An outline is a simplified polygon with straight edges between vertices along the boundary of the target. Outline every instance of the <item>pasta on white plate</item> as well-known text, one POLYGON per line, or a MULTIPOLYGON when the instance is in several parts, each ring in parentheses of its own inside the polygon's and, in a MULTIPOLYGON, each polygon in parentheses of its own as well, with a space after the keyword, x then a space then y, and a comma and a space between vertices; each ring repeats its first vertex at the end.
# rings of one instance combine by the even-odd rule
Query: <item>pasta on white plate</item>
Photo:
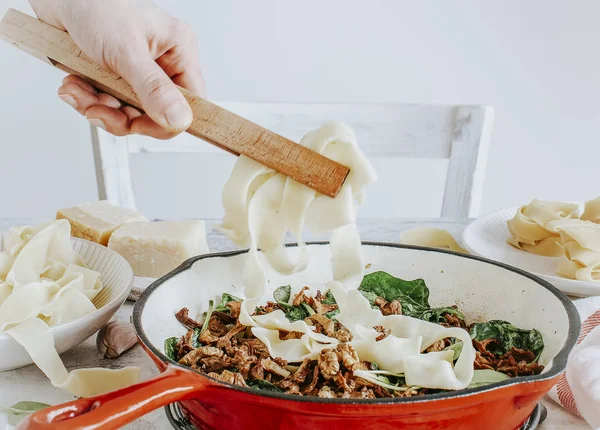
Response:
POLYGON ((511 237, 507 242, 517 248, 531 253, 543 256, 556 257, 562 255, 562 250, 558 244, 560 240, 560 235, 556 232, 548 230, 546 227, 549 222, 554 221, 577 218, 578 216, 579 205, 571 203, 557 202, 534 199, 527 205, 520 207, 514 217, 507 222, 511 237))
POLYGON ((584 211, 580 218, 583 220, 585 220, 600 224, 600 197, 586 202, 584 211))
POLYGON ((563 221, 554 221, 548 224, 548 228, 559 233, 561 240, 560 245, 564 252, 560 262, 557 268, 557 274, 567 278, 586 281, 600 281, 600 225, 590 221, 580 220, 565 220, 563 221))
POLYGON ((102 289, 99 273, 88 268, 82 258, 73 250, 70 240, 70 223, 66 220, 58 220, 31 227, 17 227, 12 229, 4 239, 4 250, 0 252, 0 332, 4 331, 24 347, 34 362, 46 375, 54 386, 64 389, 77 396, 84 397, 100 394, 137 382, 140 376, 140 369, 132 367, 117 370, 101 369, 80 369, 68 372, 56 351, 50 327, 66 323, 94 312, 96 308, 92 301, 102 289))
POLYGON ((584 211, 579 219, 578 212, 579 205, 574 203, 552 202, 534 199, 530 204, 520 208, 514 218, 507 222, 511 236, 508 243, 522 250, 543 256, 560 258, 555 271, 559 276, 571 279, 585 281, 600 281, 600 197, 586 202, 584 211))

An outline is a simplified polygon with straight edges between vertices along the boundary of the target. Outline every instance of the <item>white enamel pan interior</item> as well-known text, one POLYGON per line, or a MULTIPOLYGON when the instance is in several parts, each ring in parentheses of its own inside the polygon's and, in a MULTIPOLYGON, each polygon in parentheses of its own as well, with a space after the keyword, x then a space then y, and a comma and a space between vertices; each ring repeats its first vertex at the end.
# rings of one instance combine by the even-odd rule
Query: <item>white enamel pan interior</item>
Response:
MULTIPOLYGON (((368 273, 383 271, 404 279, 423 278, 430 291, 431 306, 456 305, 466 315, 467 323, 497 319, 506 320, 522 328, 540 330, 546 346, 539 361, 546 366, 542 375, 519 378, 520 382, 552 377, 564 370, 568 354, 577 340, 580 329, 580 321, 575 307, 565 295, 547 282, 524 271, 482 258, 433 249, 391 244, 363 243, 363 250, 368 273)), ((134 323, 142 341, 158 356, 165 361, 169 361, 162 353, 165 338, 184 335, 185 330, 173 315, 183 307, 189 308, 192 317, 207 310, 209 299, 219 300, 221 293, 226 292, 243 297, 242 278, 245 250, 227 253, 210 254, 189 260, 177 269, 150 285, 137 302, 134 309, 134 323)), ((306 271, 286 277, 271 271, 268 276, 271 289, 290 284, 294 292, 306 285, 325 291, 325 282, 332 279, 329 245, 322 243, 310 244, 310 264, 306 271)), ((297 253, 297 247, 290 247, 288 252, 297 253)))

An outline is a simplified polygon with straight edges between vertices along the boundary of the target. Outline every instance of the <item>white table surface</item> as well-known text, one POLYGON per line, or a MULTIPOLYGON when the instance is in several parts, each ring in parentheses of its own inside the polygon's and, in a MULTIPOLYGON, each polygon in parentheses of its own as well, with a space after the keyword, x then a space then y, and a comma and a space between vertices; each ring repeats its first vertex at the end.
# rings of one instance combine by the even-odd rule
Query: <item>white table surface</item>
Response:
MULTIPOLYGON (((0 405, 11 405, 19 401, 37 401, 53 405, 72 400, 72 395, 52 386, 45 376, 35 365, 24 368, 0 373, 0 405)), ((72 369, 84 367, 100 367, 117 368, 125 366, 139 366, 142 370, 142 379, 146 379, 158 373, 152 362, 139 345, 135 347, 117 359, 102 359, 96 350, 95 335, 88 340, 61 356, 67 368, 72 369)), ((436 227, 446 229, 458 239, 468 221, 458 221, 437 219, 413 220, 360 221, 359 226, 362 240, 370 241, 395 242, 399 240, 400 231, 417 227, 436 227)), ((538 428, 542 430, 582 430, 591 428, 584 420, 567 412, 546 396, 542 401, 548 412, 547 418, 538 428)), ((167 429, 171 428, 163 409, 159 409, 128 425, 126 429, 167 429)), ((224 251, 232 248, 231 244, 219 234, 211 231, 208 235, 208 240, 211 251, 224 251)), ((0 219, 0 232, 14 225, 34 224, 35 221, 0 219)), ((117 314, 116 318, 129 321, 134 303, 126 302, 117 314)), ((0 413, 0 428, 4 428, 3 418, 0 413)), ((317 240, 322 238, 310 237, 306 240, 317 240)))

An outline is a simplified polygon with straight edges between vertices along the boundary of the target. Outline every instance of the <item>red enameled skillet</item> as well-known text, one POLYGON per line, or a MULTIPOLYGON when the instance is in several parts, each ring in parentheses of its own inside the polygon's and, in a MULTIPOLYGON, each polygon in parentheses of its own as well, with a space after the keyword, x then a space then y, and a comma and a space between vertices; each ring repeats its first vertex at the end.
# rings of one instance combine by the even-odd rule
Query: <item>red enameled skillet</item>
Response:
MULTIPOLYGON (((580 321, 575 308, 568 298, 547 282, 521 270, 477 257, 425 248, 376 243, 363 243, 365 261, 371 264, 369 271, 383 270, 404 279, 424 278, 429 288, 432 305, 457 304, 469 320, 505 319, 522 328, 535 328, 542 332, 546 346, 539 361, 546 366, 543 374, 512 379, 482 387, 421 397, 365 400, 304 397, 256 390, 222 383, 172 361, 163 354, 162 347, 165 338, 182 335, 186 331, 174 318, 174 313, 186 305, 192 314, 206 310, 208 301, 226 291, 240 294, 244 251, 205 255, 191 259, 175 270, 152 284, 142 295, 134 307, 133 319, 140 343, 162 373, 157 377, 134 386, 93 398, 81 399, 34 413, 20 425, 18 429, 108 429, 119 428, 150 411, 173 402, 179 402, 190 421, 200 429, 328 429, 408 429, 412 430, 431 429, 518 429, 532 412, 538 402, 555 383, 566 366, 567 358, 577 339, 580 329, 580 321)), ((288 277, 271 274, 271 285, 314 286, 320 289, 331 276, 328 245, 314 242, 311 247, 311 262, 307 271, 288 277)))

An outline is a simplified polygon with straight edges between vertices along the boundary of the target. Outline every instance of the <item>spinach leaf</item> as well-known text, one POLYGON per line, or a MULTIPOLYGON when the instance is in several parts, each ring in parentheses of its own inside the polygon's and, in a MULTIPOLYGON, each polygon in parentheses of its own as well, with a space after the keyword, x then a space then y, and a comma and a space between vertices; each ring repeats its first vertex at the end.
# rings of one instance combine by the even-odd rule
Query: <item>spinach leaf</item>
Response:
POLYGON ((311 316, 304 306, 296 306, 290 305, 284 302, 278 302, 285 314, 287 318, 290 322, 294 322, 299 320, 303 320, 309 316, 311 316))
POLYGON ((339 308, 338 308, 324 314, 325 316, 326 317, 331 320, 337 320, 337 316, 340 312, 339 308))
MULTIPOLYGON (((336 300, 331 291, 327 291, 327 292, 324 296, 324 297, 321 301, 321 303, 326 305, 337 304, 336 300)), ((332 320, 336 320, 336 317, 340 312, 339 308, 338 308, 324 314, 328 319, 332 320)))
POLYGON ((46 408, 50 406, 50 405, 44 403, 29 401, 21 401, 9 407, 0 407, 0 411, 6 413, 8 419, 8 423, 12 426, 16 426, 27 416, 32 413, 46 408))
POLYGON ((530 330, 521 329, 508 322, 500 320, 491 320, 491 321, 473 324, 470 329, 471 338, 479 341, 483 341, 489 339, 496 339, 497 343, 490 344, 487 349, 496 355, 503 355, 514 347, 525 350, 530 350, 534 353, 536 357, 534 361, 538 360, 544 348, 544 344, 542 336, 540 332, 534 329, 530 330))
POLYGON ((167 339, 166 339, 164 343, 164 352, 166 356, 172 360, 177 361, 177 348, 176 346, 179 341, 179 337, 172 337, 167 339))
POLYGON ((309 316, 315 314, 315 312, 312 308, 312 307, 308 305, 309 304, 303 302, 302 304, 301 302, 301 306, 305 309, 309 316))
POLYGON ((394 300, 407 301, 415 305, 423 307, 429 307, 428 298, 429 300, 429 291, 423 279, 418 279, 411 281, 406 281, 395 277, 385 272, 380 271, 365 275, 358 290, 371 292, 384 299, 389 302, 394 300))
POLYGON ((445 322, 445 314, 452 314, 464 320, 464 315, 458 310, 452 307, 447 307, 431 308, 429 301, 429 291, 423 279, 417 279, 412 281, 408 281, 397 278, 385 272, 380 271, 365 276, 359 289, 365 298, 374 306, 374 302, 377 297, 381 297, 389 302, 397 299, 401 304, 402 310, 402 314, 434 323, 438 323, 445 322))
POLYGON ((420 310, 413 307, 408 314, 404 312, 404 307, 403 310, 403 314, 407 315, 427 321, 435 323, 441 323, 446 322, 445 315, 449 314, 454 315, 461 319, 464 319, 464 315, 457 309, 452 307, 446 307, 432 308, 420 310))
POLYGON ((315 313, 314 311, 307 303, 302 303, 298 306, 294 306, 289 303, 291 296, 291 286, 287 285, 288 286, 281 286, 274 291, 273 296, 286 315, 287 319, 291 322, 302 320, 315 313))
POLYGON ((198 336, 208 328, 209 321, 213 311, 214 311, 214 304, 213 300, 209 300, 209 307, 207 312, 202 326, 199 333, 198 332, 198 336))
POLYGON ((248 385, 249 386, 255 389, 261 390, 278 392, 282 392, 282 390, 277 387, 269 382, 265 380, 252 380, 247 383, 248 385))
POLYGON ((459 357, 462 351, 463 347, 463 341, 459 341, 455 343, 445 348, 444 347, 444 351, 452 350, 454 352, 453 361, 457 360, 459 357))
POLYGON ((242 301, 242 299, 232 295, 228 293, 223 293, 222 296, 221 300, 217 306, 214 310, 216 311, 228 313, 231 310, 225 305, 228 303, 234 301, 242 301))
POLYGON ((387 377, 390 382, 391 385, 399 386, 403 386, 406 385, 406 382, 404 377, 396 375, 388 375, 387 377))
POLYGON ((274 300, 279 303, 283 302, 284 303, 288 304, 290 300, 291 296, 291 287, 292 286, 288 285, 286 286, 282 286, 276 289, 273 294, 274 300))
POLYGON ((337 304, 336 300, 331 291, 327 291, 326 295, 325 293, 325 297, 321 302, 321 303, 326 304, 337 304))
MULTIPOLYGON (((193 332, 191 342, 193 348, 198 348, 203 345, 199 338, 202 333, 208 328, 209 321, 211 316, 214 311, 218 311, 220 307, 214 308, 214 304, 213 300, 209 300, 209 306, 208 311, 204 313, 204 321, 202 327, 196 327, 193 332)), ((223 302, 228 303, 231 301, 236 301, 237 298, 226 293, 224 293, 222 299, 220 303, 222 304, 223 302)), ((223 307, 228 311, 229 311, 229 308, 223 307)))
POLYGON ((471 382, 467 388, 474 388, 491 384, 509 379, 509 376, 503 373, 497 371, 485 369, 474 370, 474 374, 471 382))
POLYGON ((375 305, 375 301, 379 296, 375 292, 363 290, 362 291, 359 287, 359 290, 363 296, 367 299, 373 308, 378 309, 380 309, 375 305))
POLYGON ((198 327, 196 327, 192 336, 191 343, 192 341, 192 347, 195 348, 199 348, 203 345, 202 344, 199 339, 200 334, 202 333, 202 329, 198 327))

